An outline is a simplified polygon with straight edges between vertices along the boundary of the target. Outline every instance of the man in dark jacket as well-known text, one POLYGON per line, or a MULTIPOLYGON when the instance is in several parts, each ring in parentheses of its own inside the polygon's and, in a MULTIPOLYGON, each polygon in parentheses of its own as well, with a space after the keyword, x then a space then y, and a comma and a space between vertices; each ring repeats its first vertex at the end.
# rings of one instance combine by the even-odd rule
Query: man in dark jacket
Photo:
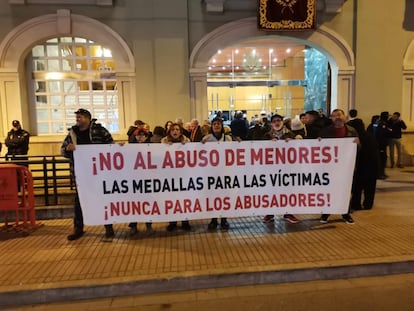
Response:
POLYGON ((389 114, 388 110, 380 113, 380 118, 374 131, 374 135, 377 143, 379 154, 379 167, 378 178, 383 179, 387 178, 385 171, 387 160, 387 146, 389 145, 389 141, 391 136, 391 130, 388 125, 388 120, 389 114))
MULTIPOLYGON (((12 129, 9 131, 5 140, 5 143, 8 148, 6 155, 6 159, 11 160, 9 159, 16 160, 14 159, 24 160, 28 160, 27 156, 29 148, 29 143, 30 135, 28 131, 22 129, 20 122, 17 120, 12 121, 12 129)), ((19 163, 19 164, 27 166, 27 162, 19 163)))
POLYGON ((394 112, 392 116, 388 121, 388 127, 391 129, 389 145, 389 151, 391 166, 392 169, 395 165, 394 156, 394 150, 396 147, 397 153, 397 167, 402 168, 402 144, 401 146, 402 130, 408 129, 405 123, 402 119, 399 112, 394 112))
POLYGON ((315 139, 319 137, 319 134, 321 130, 324 126, 323 120, 320 117, 317 111, 313 110, 305 111, 305 115, 304 119, 305 121, 306 137, 303 138, 311 139, 315 139))
POLYGON ((235 115, 235 117, 231 122, 230 126, 232 135, 234 140, 246 140, 247 138, 248 128, 248 124, 247 120, 243 117, 243 112, 241 111, 237 111, 235 115))
POLYGON ((349 119, 347 123, 349 125, 355 129, 356 129, 358 133, 361 133, 365 131, 365 126, 363 120, 357 117, 357 111, 356 109, 352 109, 350 110, 349 111, 349 119))
MULTIPOLYGON (((356 130, 352 127, 345 124, 346 119, 344 111, 340 109, 334 109, 331 114, 332 124, 329 126, 322 129, 320 133, 320 138, 335 138, 354 137, 358 138, 358 134, 356 130)), ((355 222, 351 216, 349 209, 348 212, 342 215, 344 221, 349 224, 353 224, 355 222)), ((322 223, 328 223, 329 214, 322 214, 320 221, 322 223)))
POLYGON ((203 135, 199 123, 198 119, 192 119, 190 125, 191 131, 189 137, 192 143, 193 142, 201 142, 203 135))
MULTIPOLYGON (((63 156, 70 159, 72 172, 74 173, 73 166, 74 168, 73 153, 77 145, 86 144, 109 144, 113 143, 113 139, 108 130, 98 123, 95 123, 96 119, 92 119, 89 111, 81 108, 76 111, 76 125, 71 127, 68 134, 64 140, 61 147, 61 152, 63 156)), ((81 237, 84 233, 84 229, 83 216, 78 193, 76 190, 76 193, 74 207, 74 229, 73 233, 67 236, 68 241, 75 240, 81 237)), ((110 238, 114 237, 114 233, 112 224, 105 225, 106 235, 105 233, 106 238, 110 238)))

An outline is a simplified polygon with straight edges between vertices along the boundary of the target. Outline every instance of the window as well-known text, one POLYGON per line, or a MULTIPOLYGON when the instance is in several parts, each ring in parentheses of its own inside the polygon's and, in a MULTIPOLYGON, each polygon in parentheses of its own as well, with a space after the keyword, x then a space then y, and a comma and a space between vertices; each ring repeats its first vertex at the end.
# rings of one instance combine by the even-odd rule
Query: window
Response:
POLYGON ((31 55, 32 77, 32 95, 34 99, 34 106, 30 108, 35 112, 38 135, 50 135, 62 133, 66 133, 68 128, 74 124, 75 119, 74 112, 79 108, 87 108, 96 119, 112 132, 119 132, 118 109, 118 98, 117 93, 115 64, 110 50, 90 40, 73 37, 52 38, 42 44, 33 47, 31 55))

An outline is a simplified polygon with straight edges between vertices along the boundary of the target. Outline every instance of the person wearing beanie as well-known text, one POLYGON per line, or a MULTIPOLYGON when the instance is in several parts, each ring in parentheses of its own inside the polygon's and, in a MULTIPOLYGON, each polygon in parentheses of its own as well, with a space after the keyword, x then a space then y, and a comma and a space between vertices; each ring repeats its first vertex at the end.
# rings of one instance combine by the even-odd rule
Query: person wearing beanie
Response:
MULTIPOLYGON (((229 135, 225 134, 225 131, 223 126, 223 122, 222 118, 217 118, 217 117, 212 120, 211 127, 211 133, 203 137, 202 142, 202 143, 211 142, 228 142, 232 141, 232 137, 229 135)), ((223 230, 228 230, 230 227, 229 222, 228 224, 227 218, 223 217, 222 216, 220 223, 220 228, 223 230)), ((208 229, 211 230, 215 230, 218 226, 218 218, 212 218, 209 224, 208 225, 208 229)))

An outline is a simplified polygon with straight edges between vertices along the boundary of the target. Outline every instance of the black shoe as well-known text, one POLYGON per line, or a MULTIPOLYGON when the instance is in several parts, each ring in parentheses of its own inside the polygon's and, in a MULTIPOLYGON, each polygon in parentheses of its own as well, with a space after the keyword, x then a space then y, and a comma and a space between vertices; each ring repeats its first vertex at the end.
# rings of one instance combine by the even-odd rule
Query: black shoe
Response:
POLYGON ((346 214, 342 216, 343 220, 348 224, 353 224, 355 223, 353 219, 350 214, 346 214))
POLYGON ((213 218, 209 224, 208 223, 208 228, 209 230, 213 230, 217 229, 218 225, 218 223, 217 218, 213 218))
POLYGON ((220 224, 220 228, 223 230, 227 230, 231 227, 230 226, 226 219, 222 219, 220 224))
POLYGON ((191 227, 188 221, 182 221, 182 229, 186 231, 191 231, 191 227))
POLYGON ((84 232, 83 229, 79 228, 75 228, 72 234, 68 235, 67 238, 70 241, 76 240, 83 236, 84 232))
POLYGON ((112 227, 108 227, 108 229, 106 226, 105 230, 106 230, 105 234, 105 238, 113 238, 115 235, 114 231, 112 227))
POLYGON ((320 222, 323 223, 328 223, 328 221, 329 215, 325 214, 323 214, 320 219, 320 222))
POLYGON ((166 230, 168 231, 172 231, 177 229, 177 225, 174 221, 174 223, 170 223, 167 227, 166 230))

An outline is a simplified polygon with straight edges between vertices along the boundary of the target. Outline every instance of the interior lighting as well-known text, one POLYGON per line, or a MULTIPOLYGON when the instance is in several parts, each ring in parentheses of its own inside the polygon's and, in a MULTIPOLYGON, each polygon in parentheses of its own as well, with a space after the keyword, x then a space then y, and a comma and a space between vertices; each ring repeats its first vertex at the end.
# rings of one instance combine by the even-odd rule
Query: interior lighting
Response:
POLYGON ((48 80, 59 80, 63 78, 63 77, 62 73, 58 72, 49 72, 45 74, 45 79, 48 80))

